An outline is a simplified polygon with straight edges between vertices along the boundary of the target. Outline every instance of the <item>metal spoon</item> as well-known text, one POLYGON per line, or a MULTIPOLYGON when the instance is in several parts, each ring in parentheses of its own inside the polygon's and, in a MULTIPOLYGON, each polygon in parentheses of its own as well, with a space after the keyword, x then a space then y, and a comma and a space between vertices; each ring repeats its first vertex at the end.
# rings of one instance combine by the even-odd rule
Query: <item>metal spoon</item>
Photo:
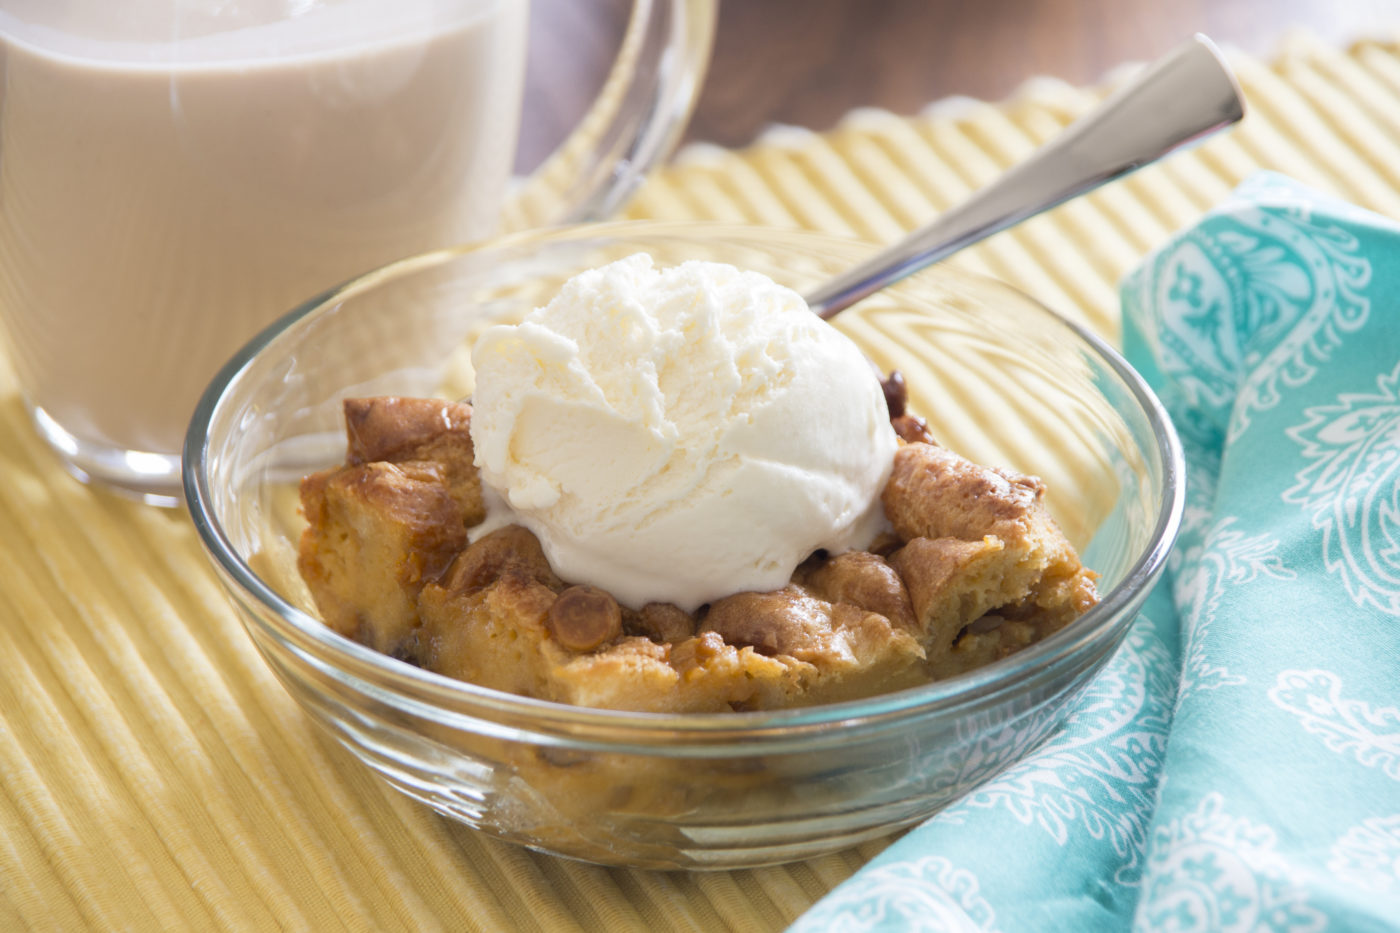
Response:
POLYGON ((1198 34, 1144 70, 1140 75, 1023 162, 929 224, 808 294, 808 305, 825 320, 879 290, 982 239, 1150 163, 1242 119, 1244 109, 1240 88, 1221 53, 1207 37, 1198 34))

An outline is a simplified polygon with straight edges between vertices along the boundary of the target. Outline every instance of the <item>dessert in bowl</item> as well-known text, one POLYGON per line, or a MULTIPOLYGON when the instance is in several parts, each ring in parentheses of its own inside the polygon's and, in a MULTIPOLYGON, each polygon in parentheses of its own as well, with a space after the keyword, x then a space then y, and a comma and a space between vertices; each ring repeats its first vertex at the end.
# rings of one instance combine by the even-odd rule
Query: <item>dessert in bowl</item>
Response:
MULTIPOLYGON (((301 307, 245 348, 210 386, 191 427, 185 461, 187 498, 201 535, 254 640, 294 696, 354 754, 401 790, 456 819, 525 845, 600 862, 658 867, 735 867, 811 856, 900 828, 927 816, 1028 752, 1064 718, 1066 705, 1115 648, 1164 562, 1179 520, 1181 475, 1175 437, 1154 398, 1111 348, 1014 291, 993 281, 937 270, 915 276, 845 313, 834 322, 882 371, 900 370, 909 386, 909 405, 945 449, 1007 472, 1044 477, 1035 494, 1098 576, 1099 604, 1012 654, 993 650, 975 670, 942 668, 933 681, 901 679, 851 700, 761 710, 746 698, 711 712, 595 708, 492 689, 421 667, 422 656, 385 643, 378 652, 325 624, 297 563, 307 525, 297 489, 305 476, 332 471, 345 459, 344 400, 389 397, 463 399, 477 391, 470 350, 486 328, 546 304, 574 274, 644 251, 662 266, 707 259, 754 271, 803 292, 853 263, 870 250, 865 244, 797 233, 691 224, 615 224, 523 235, 478 247, 424 255, 378 270, 301 307)), ((730 631, 744 626, 746 608, 728 612, 730 631)))

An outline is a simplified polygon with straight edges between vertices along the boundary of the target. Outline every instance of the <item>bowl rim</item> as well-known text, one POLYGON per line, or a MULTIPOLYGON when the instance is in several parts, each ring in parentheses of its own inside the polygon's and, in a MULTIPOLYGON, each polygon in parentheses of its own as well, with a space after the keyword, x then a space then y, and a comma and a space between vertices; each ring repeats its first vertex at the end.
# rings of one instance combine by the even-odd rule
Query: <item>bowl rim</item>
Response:
POLYGON ((1115 644, 1163 570, 1180 528, 1185 497, 1184 462, 1180 441, 1165 408, 1143 378, 1112 345, 1092 331, 999 279, 941 265, 923 273, 973 281, 1009 292, 1069 330, 1119 378, 1140 407, 1151 430, 1162 472, 1163 496, 1152 530, 1151 542, 1113 589, 1074 623, 1004 659, 958 676, 866 698, 829 704, 770 710, 678 714, 590 708, 516 695, 452 678, 403 662, 347 638, 283 598, 239 555, 213 513, 208 471, 209 429, 224 397, 268 345, 299 324, 351 294, 386 279, 476 253, 568 240, 762 236, 844 248, 878 249, 871 241, 799 229, 705 221, 625 220, 532 230, 416 254, 368 271, 312 297, 272 322, 240 348, 211 380, 195 408, 183 447, 182 480, 186 508, 208 557, 226 584, 271 612, 277 626, 262 612, 239 612, 246 628, 253 618, 275 638, 315 653, 322 662, 334 657, 337 675, 366 679, 376 693, 427 708, 432 715, 465 708, 557 729, 602 729, 639 737, 640 733, 677 734, 704 741, 801 733, 899 720, 944 709, 975 708, 1074 657, 1100 639, 1115 644))

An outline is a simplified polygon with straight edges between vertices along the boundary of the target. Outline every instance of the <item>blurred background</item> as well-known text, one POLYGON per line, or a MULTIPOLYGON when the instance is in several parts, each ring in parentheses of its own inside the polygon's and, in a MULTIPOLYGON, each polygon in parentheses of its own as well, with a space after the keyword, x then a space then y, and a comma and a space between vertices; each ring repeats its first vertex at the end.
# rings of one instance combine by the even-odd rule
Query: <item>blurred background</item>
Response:
MULTIPOLYGON (((939 98, 961 94, 994 101, 1005 97, 1030 76, 1049 75, 1079 85, 1095 82, 1120 63, 1152 59, 1195 31, 1257 56, 1267 56, 1290 31, 1301 30, 1328 42, 1343 43, 1360 36, 1400 33, 1400 0, 721 0, 711 68, 685 140, 743 147, 775 121, 824 131, 855 106, 879 106, 907 116, 939 98)), ((519 161, 522 168, 534 166, 563 137, 595 94, 616 51, 627 5, 621 0, 533 0, 533 41, 528 113, 536 115, 523 133, 519 161)))

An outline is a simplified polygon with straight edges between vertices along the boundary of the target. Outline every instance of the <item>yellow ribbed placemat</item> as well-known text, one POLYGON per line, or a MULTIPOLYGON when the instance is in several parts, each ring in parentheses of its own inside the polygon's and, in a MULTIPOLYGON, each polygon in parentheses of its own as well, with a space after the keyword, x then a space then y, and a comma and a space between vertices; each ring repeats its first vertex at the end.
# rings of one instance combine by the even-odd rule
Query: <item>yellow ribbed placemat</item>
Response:
MULTIPOLYGON (((69 481, 28 425, 7 364, 0 363, 0 855, 0 929, 608 930, 778 930, 883 847, 881 842, 791 866, 725 873, 661 873, 598 868, 529 853, 456 826, 388 790, 314 729, 262 664, 219 590, 183 513, 156 512, 69 481)), ((1204 211, 1256 168, 1270 168, 1393 217, 1400 217, 1400 44, 1374 40, 1340 50, 1297 37, 1268 62, 1236 57, 1250 112, 1237 131, 994 238, 951 261, 1004 279, 1113 338, 1119 333, 1115 283, 1145 252, 1204 211)), ((628 217, 734 220, 890 240, 982 185, 1090 106, 1103 93, 1040 80, 1006 103, 945 102, 918 119, 859 112, 831 133, 776 132, 742 153, 692 149, 648 184, 628 209, 628 217)))

